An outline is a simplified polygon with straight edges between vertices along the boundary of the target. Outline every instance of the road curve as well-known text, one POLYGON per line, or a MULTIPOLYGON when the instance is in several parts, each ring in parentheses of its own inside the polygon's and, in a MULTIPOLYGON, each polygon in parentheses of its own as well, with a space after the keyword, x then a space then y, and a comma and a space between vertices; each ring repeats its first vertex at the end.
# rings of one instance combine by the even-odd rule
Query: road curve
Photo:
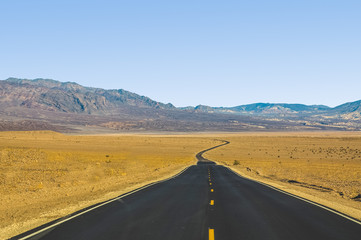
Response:
POLYGON ((216 163, 203 157, 203 154, 208 151, 212 150, 216 148, 218 148, 225 145, 229 144, 231 142, 224 140, 217 140, 223 142, 222 144, 218 145, 215 146, 204 150, 196 154, 197 161, 198 159, 197 165, 208 164, 216 164, 216 163))
MULTIPOLYGON (((12 239, 90 239, 129 239, 133 240, 142 239, 160 239, 164 240, 171 239, 203 240, 214 239, 220 240, 237 239, 275 239, 279 240, 300 239, 338 239, 359 240, 361 235, 361 225, 310 203, 275 190, 266 186, 239 176, 224 166, 217 165, 201 155, 215 147, 197 153, 198 164, 190 167, 175 178, 155 184, 110 202, 55 226, 48 225, 48 229, 29 238, 28 237, 34 230, 18 236, 12 239)), ((229 144, 225 142, 217 147, 229 144)))

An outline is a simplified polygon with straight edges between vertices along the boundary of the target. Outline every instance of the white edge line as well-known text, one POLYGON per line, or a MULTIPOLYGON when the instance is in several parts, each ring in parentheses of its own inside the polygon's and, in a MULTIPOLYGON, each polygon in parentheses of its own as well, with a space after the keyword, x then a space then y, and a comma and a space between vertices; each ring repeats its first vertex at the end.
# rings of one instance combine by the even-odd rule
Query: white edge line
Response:
POLYGON ((77 214, 60 221, 53 224, 37 231, 33 233, 19 239, 20 240, 24 240, 34 236, 45 231, 54 227, 70 220, 88 212, 112 202, 116 201, 125 197, 132 194, 154 185, 170 180, 180 175, 187 170, 190 166, 187 167, 180 172, 173 176, 156 182, 151 183, 147 185, 131 191, 120 196, 107 201, 103 203, 86 210, 81 212, 77 214))
POLYGON ((273 189, 284 194, 288 195, 303 201, 309 203, 333 213, 345 218, 358 224, 361 225, 361 222, 355 219, 337 211, 333 209, 317 203, 298 196, 280 189, 272 186, 268 184, 252 179, 245 177, 234 171, 228 167, 225 168, 229 169, 229 170, 242 178, 247 179, 249 180, 260 184, 273 189))

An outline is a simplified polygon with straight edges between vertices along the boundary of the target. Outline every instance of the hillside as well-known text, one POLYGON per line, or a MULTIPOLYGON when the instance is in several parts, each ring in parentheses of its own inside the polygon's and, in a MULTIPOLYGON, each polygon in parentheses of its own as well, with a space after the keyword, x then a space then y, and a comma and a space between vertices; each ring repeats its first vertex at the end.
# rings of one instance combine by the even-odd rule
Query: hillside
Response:
POLYGON ((137 94, 121 89, 108 90, 97 88, 85 87, 73 82, 61 82, 49 79, 22 79, 11 78, 0 81, 0 130, 52 130, 66 132, 83 131, 90 132, 149 131, 279 131, 322 130, 361 130, 360 109, 361 101, 344 104, 335 108, 318 105, 259 103, 226 108, 222 107, 213 107, 201 105, 195 107, 175 108, 171 103, 165 104, 137 94))
POLYGON ((323 105, 312 105, 296 104, 274 103, 257 103, 232 107, 213 107, 202 105, 194 107, 190 107, 182 108, 183 110, 190 111, 209 113, 219 113, 226 114, 245 115, 252 116, 271 117, 294 118, 312 117, 327 118, 331 117, 343 119, 346 119, 350 114, 354 116, 359 116, 361 112, 361 101, 357 101, 343 104, 339 106, 333 108, 323 105))
POLYGON ((322 105, 311 105, 295 104, 273 103, 253 103, 255 104, 241 105, 233 107, 213 107, 200 105, 193 108, 188 107, 187 110, 193 110, 205 112, 228 113, 232 114, 255 115, 270 115, 268 116, 275 115, 281 116, 284 115, 290 116, 299 115, 308 115, 326 113, 332 109, 330 107, 322 105))
POLYGON ((107 115, 115 112, 125 106, 132 106, 148 108, 170 109, 174 109, 174 106, 170 104, 165 104, 151 100, 150 98, 138 95, 121 89, 117 90, 107 90, 95 88, 84 87, 76 83, 68 82, 64 83, 48 79, 37 79, 31 80, 10 78, 0 83, 0 103, 14 107, 25 107, 34 109, 38 109, 50 111, 57 111, 71 113, 103 114, 107 115))

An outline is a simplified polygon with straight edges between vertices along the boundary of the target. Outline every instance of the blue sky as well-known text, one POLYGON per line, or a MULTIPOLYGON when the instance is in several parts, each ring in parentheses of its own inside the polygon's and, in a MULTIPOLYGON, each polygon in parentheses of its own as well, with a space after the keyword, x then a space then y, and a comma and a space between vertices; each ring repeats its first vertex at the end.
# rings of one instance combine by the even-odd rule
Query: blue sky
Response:
POLYGON ((73 81, 86 86, 114 89, 122 88, 166 103, 170 102, 178 106, 196 105, 231 106, 259 102, 275 102, 335 105, 361 99, 361 1, 335 0, 271 0, 239 0, 235 1, 195 0, 170 1, 144 0, 115 1, 103 0, 50 1, 46 0, 6 0, 0 2, 0 80, 10 77, 29 78, 49 78, 61 81, 73 81))

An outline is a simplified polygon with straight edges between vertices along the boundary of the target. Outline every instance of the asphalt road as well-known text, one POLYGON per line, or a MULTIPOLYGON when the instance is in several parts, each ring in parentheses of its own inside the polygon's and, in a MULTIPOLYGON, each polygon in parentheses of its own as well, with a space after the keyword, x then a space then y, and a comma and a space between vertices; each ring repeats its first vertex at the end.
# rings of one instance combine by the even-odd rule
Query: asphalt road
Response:
POLYGON ((263 239, 315 239, 319 240, 344 239, 361 239, 361 225, 329 211, 250 180, 242 178, 225 167, 217 165, 201 157, 198 165, 190 167, 178 176, 167 181, 156 184, 135 192, 80 215, 53 227, 49 224, 47 230, 29 238, 24 237, 42 228, 29 232, 15 238, 34 239, 47 239, 51 240, 62 239, 84 239, 88 240, 95 239, 165 240, 169 239, 196 240, 215 239, 219 240, 236 239, 247 239, 252 240, 263 239))

